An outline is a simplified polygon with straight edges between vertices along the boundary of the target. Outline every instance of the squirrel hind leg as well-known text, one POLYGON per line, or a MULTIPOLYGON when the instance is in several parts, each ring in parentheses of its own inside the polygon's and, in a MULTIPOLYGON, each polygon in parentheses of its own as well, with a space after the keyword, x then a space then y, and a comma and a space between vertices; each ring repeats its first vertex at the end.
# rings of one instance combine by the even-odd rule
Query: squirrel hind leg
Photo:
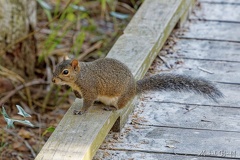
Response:
POLYGON ((118 101, 117 104, 118 109, 121 109, 125 107, 130 100, 134 97, 136 93, 135 94, 135 89, 133 89, 126 92, 126 93, 120 96, 118 101))

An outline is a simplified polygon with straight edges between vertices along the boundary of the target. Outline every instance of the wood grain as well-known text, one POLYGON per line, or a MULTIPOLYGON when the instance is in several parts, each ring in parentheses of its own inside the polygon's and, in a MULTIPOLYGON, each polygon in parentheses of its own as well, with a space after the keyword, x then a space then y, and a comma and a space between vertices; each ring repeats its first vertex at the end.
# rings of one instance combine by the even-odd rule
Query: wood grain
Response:
POLYGON ((240 4, 240 1, 238 0, 198 0, 201 2, 210 3, 214 3, 227 4, 238 4, 236 5, 240 4))
MULTIPOLYGON (((225 158, 221 158, 205 157, 201 157, 185 155, 177 155, 176 153, 170 154, 164 154, 163 152, 159 153, 144 152, 140 152, 123 150, 119 151, 121 150, 99 150, 101 151, 97 152, 97 157, 96 155, 95 160, 101 159, 108 160, 119 160, 120 155, 122 157, 120 158, 127 160, 127 159, 131 160, 131 159, 135 160, 140 160, 144 159, 149 160, 226 160, 225 158)), ((233 155, 236 153, 232 153, 233 155)))
POLYGON ((174 46, 173 49, 176 53, 172 55, 168 55, 168 57, 173 57, 181 59, 189 59, 202 60, 215 61, 236 62, 240 62, 240 56, 239 52, 240 48, 240 43, 236 43, 223 41, 220 42, 218 41, 202 40, 188 39, 182 39, 176 43, 178 44, 174 46))
MULTIPOLYGON (((145 0, 141 7, 135 15, 125 30, 123 35, 118 40, 108 54, 107 57, 118 59, 127 65, 137 79, 141 78, 146 72, 171 32, 184 12, 188 9, 192 2, 192 0, 145 0)), ((73 116, 72 113, 73 110, 82 106, 82 102, 77 99, 65 115, 57 127, 36 158, 36 160, 44 160, 49 159, 54 160, 65 159, 69 160, 82 159, 91 159, 114 124, 116 120, 120 117, 120 121, 117 122, 118 126, 114 127, 118 129, 123 126, 129 114, 134 107, 134 102, 129 102, 128 106, 121 110, 114 112, 103 111, 100 107, 94 106, 87 114, 80 116, 73 116)))
POLYGON ((201 21, 193 20, 187 23, 186 26, 189 26, 188 30, 189 31, 182 34, 184 35, 179 36, 180 38, 197 39, 203 40, 207 40, 224 41, 235 42, 239 43, 240 41, 240 34, 239 30, 240 26, 240 23, 232 23, 209 21, 201 21))
POLYGON ((148 76, 164 73, 173 73, 183 75, 188 75, 197 78, 203 78, 213 82, 223 93, 225 97, 221 99, 217 103, 208 99, 193 93, 161 92, 149 92, 144 94, 140 97, 141 101, 137 106, 120 134, 113 133, 109 134, 101 146, 94 159, 152 159, 168 159, 179 160, 192 159, 196 160, 229 159, 240 159, 240 115, 240 101, 239 97, 240 85, 240 57, 239 46, 240 38, 238 15, 238 1, 234 0, 201 0, 201 4, 209 9, 203 8, 195 12, 199 17, 191 18, 185 27, 178 29, 177 35, 175 31, 163 50, 170 54, 156 58, 151 68, 148 73, 148 76), (172 43, 173 39, 176 44, 172 43))
MULTIPOLYGON (((196 7, 194 14, 191 14, 190 19, 206 20, 215 21, 236 22, 240 22, 240 5, 226 3, 222 4, 223 3, 201 3, 200 7, 196 7), (234 12, 231 11, 234 10, 234 12)), ((240 1, 238 1, 239 3, 240 4, 240 1)))
POLYGON ((231 158, 240 159, 240 152, 239 154, 240 147, 239 143, 235 143, 240 141, 240 133, 236 132, 223 132, 208 130, 202 130, 182 128, 159 127, 153 126, 148 126, 136 125, 134 126, 128 126, 131 132, 127 132, 123 134, 122 138, 115 142, 112 142, 110 138, 112 138, 110 135, 105 141, 109 143, 105 143, 101 146, 101 150, 109 147, 107 146, 111 146, 111 150, 123 150, 139 152, 152 153, 165 153, 179 155, 189 155, 213 157, 223 158, 231 158), (222 154, 226 153, 226 155, 222 154))

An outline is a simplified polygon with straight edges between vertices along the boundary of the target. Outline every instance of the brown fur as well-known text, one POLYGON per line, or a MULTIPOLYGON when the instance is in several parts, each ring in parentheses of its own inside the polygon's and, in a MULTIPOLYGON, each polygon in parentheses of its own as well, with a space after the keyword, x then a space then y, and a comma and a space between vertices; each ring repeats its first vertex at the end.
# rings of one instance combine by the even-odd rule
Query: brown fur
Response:
POLYGON ((107 105, 113 106, 117 109, 120 109, 126 106, 127 102, 132 99, 135 95, 144 92, 142 91, 153 90, 188 91, 193 91, 200 94, 207 96, 213 99, 221 97, 222 93, 208 81, 201 79, 194 79, 190 77, 178 75, 168 74, 156 75, 149 78, 146 78, 136 82, 131 72, 126 65, 114 59, 106 58, 90 62, 80 62, 76 60, 66 60, 60 63, 53 74, 53 82, 57 84, 64 85, 68 85, 72 87, 77 97, 81 97, 84 99, 82 111, 75 111, 75 114, 81 114, 87 111, 89 107, 93 105, 94 101, 100 101, 107 105))

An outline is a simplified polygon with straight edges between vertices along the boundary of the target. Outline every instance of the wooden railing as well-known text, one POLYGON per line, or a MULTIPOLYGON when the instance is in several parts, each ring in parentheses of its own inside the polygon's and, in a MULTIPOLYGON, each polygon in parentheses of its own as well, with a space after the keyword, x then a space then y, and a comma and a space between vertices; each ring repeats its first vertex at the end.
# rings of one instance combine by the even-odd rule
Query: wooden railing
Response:
MULTIPOLYGON (((181 25, 186 18, 189 10, 192 6, 195 0, 145 0, 124 31, 124 33, 117 41, 108 54, 107 57, 115 58, 124 63, 129 67, 136 79, 142 78, 157 55, 171 32, 176 25, 181 25)), ((88 113, 80 116, 72 114, 74 109, 79 109, 82 105, 82 100, 76 99, 63 118, 36 158, 36 160, 59 160, 92 159, 92 158, 107 135, 110 130, 119 131, 125 123, 129 114, 134 108, 134 103, 136 99, 135 97, 124 109, 112 112, 110 111, 104 111, 101 107, 93 106, 88 113)))

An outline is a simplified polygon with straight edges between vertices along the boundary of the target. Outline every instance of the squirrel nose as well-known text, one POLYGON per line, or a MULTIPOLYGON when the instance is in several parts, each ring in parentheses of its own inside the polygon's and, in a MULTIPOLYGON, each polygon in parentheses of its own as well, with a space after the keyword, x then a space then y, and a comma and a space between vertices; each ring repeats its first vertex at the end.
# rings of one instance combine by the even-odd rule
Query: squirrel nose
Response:
POLYGON ((55 83, 55 78, 52 78, 52 82, 55 83))

